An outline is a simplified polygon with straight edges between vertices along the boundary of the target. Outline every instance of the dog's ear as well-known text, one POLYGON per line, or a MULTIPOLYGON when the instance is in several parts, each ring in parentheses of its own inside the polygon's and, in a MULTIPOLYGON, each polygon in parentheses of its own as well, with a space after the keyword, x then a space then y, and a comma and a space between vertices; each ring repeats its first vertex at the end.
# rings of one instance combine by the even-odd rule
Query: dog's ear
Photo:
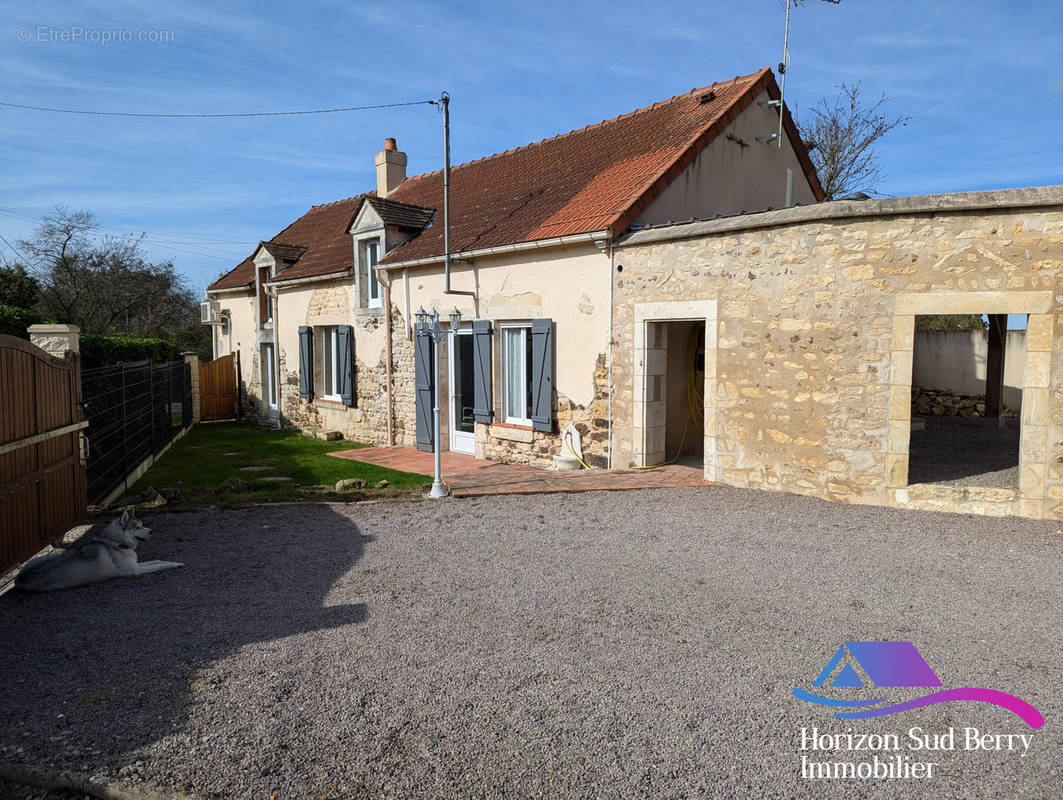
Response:
POLYGON ((122 514, 120 521, 122 525, 127 524, 130 518, 129 510, 125 510, 122 514))

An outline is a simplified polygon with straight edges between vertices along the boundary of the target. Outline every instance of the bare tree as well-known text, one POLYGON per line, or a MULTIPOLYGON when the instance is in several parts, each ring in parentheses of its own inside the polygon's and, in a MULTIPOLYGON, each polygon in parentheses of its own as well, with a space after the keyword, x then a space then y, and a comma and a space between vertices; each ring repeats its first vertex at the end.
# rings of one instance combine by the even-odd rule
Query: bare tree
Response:
POLYGON ((31 271, 40 291, 39 312, 63 322, 78 325, 84 333, 156 337, 197 347, 205 329, 199 324, 197 299, 170 262, 150 263, 142 250, 142 236, 98 236, 99 224, 92 213, 83 211, 71 212, 59 206, 56 212, 46 217, 31 239, 20 242, 28 258, 32 260, 31 271))
POLYGON ((873 192, 877 184, 884 176, 875 154, 875 143, 895 127, 905 125, 910 118, 905 116, 890 117, 882 111, 888 100, 884 93, 873 105, 865 105, 860 96, 860 83, 851 86, 842 83, 836 99, 823 98, 804 116, 797 120, 799 131, 815 167, 827 199, 835 199, 857 191, 873 192))

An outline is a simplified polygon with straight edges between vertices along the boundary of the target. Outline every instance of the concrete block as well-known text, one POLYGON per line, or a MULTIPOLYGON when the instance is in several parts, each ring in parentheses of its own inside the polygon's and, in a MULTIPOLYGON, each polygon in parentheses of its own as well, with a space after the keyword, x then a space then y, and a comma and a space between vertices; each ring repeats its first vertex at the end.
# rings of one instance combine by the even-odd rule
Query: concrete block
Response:
POLYGON ((912 382, 913 353, 910 349, 906 351, 893 351, 892 355, 891 364, 890 384, 894 386, 906 386, 910 387, 912 382))
POLYGON ((914 315, 898 315, 893 317, 892 346, 892 350, 912 350, 914 347, 914 323, 915 319, 914 315))
POLYGON ((1051 352, 1027 352, 1024 377, 1025 388, 1050 387, 1051 361, 1051 352))
POLYGON ((1050 395, 1048 387, 1028 387, 1023 391, 1022 414, 1022 425, 1047 425, 1049 414, 1050 395))
POLYGON ((1050 314, 1031 314, 1028 319, 1025 345, 1027 353, 1034 352, 1048 352, 1052 350, 1054 317, 1050 314))
POLYGON ((890 389, 889 412, 889 419, 894 420, 909 420, 911 412, 911 384, 905 385, 892 385, 890 389))
POLYGON ((900 293, 896 296, 894 308, 897 315, 958 314, 985 313, 999 314, 1048 313, 1054 303, 1052 291, 937 291, 922 293, 900 293))
POLYGON ((1044 463, 1046 458, 1046 425, 1028 425, 1024 423, 1021 428, 1020 441, 1020 463, 1044 463))
POLYGON ((1024 497, 1032 499, 1042 499, 1045 494, 1045 464, 1041 462, 1021 462, 1019 473, 1019 488, 1024 497))
POLYGON ((907 455, 909 451, 910 431, 910 424, 904 420, 890 420, 888 430, 888 452, 892 454, 901 455, 907 455))
POLYGON ((900 454, 890 453, 887 457, 887 486, 894 488, 902 488, 907 486, 908 482, 909 456, 900 454))

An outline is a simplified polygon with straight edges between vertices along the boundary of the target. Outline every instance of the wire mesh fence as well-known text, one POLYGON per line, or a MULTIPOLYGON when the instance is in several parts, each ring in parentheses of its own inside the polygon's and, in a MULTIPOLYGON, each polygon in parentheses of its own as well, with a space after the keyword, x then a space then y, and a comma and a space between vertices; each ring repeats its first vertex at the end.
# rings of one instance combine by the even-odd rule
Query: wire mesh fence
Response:
POLYGON ((182 361, 154 364, 148 360, 82 370, 82 393, 89 426, 86 432, 89 444, 86 469, 89 503, 101 503, 146 457, 159 453, 181 430, 192 424, 191 366, 182 361))

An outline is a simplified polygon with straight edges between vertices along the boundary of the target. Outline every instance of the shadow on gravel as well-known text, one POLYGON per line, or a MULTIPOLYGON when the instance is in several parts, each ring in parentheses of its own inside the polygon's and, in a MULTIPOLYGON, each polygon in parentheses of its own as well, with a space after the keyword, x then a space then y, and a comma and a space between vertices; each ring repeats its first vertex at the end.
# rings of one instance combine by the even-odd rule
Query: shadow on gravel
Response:
MULTIPOLYGON (((145 516, 155 536, 140 548, 140 560, 163 559, 184 562, 182 569, 45 594, 11 590, 0 597, 0 760, 90 769, 127 763, 134 750, 181 729, 187 717, 196 671, 248 644, 277 640, 319 630, 359 624, 368 617, 365 603, 326 607, 326 596, 334 583, 360 560, 369 537, 362 534, 354 523, 325 506, 296 505, 227 511, 213 510, 145 516)), ((279 644, 277 660, 263 664, 263 673, 286 668, 279 644)), ((253 684, 258 676, 249 673, 241 679, 253 684)))
POLYGON ((970 484, 1010 488, 1017 487, 1020 437, 1019 419, 1002 419, 1003 426, 998 426, 995 420, 955 417, 927 417, 925 421, 925 429, 912 432, 910 438, 909 483, 947 482, 976 477, 1011 469, 1015 472, 988 478, 986 482, 971 481, 970 484))

